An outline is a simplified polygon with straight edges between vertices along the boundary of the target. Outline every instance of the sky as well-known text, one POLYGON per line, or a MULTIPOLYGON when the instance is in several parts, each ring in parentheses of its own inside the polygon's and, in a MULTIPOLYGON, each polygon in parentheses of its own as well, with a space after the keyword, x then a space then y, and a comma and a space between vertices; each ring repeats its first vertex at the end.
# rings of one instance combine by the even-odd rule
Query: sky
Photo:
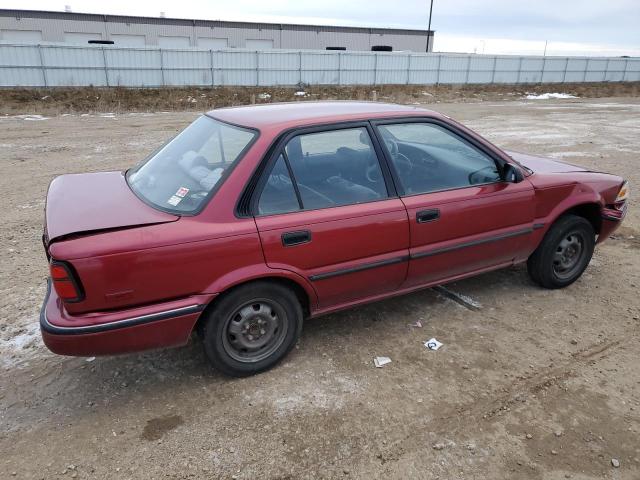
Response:
MULTIPOLYGON (((471 52, 491 54, 543 54, 546 46, 546 55, 625 55, 640 56, 640 0, 434 0, 432 20, 432 29, 436 31, 433 50, 447 52, 471 52)), ((237 0, 229 1, 205 0, 0 0, 0 8, 8 8, 63 11, 68 4, 74 12, 152 16, 159 16, 162 11, 167 17, 219 20, 235 20, 332 25, 411 28, 426 29, 428 22, 429 0, 237 0)))

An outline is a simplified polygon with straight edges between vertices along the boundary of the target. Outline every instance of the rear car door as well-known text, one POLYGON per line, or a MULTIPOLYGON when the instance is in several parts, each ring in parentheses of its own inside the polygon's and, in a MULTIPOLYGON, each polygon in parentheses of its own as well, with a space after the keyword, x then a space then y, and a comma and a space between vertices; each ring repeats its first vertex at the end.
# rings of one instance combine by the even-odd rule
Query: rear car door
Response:
POLYGON ((532 233, 535 202, 533 186, 525 178, 517 183, 504 181, 502 177, 502 164, 478 141, 444 122, 433 120, 413 120, 395 123, 377 122, 377 131, 383 144, 409 217, 411 237, 410 263, 406 287, 452 280, 460 276, 507 265, 527 254, 527 237, 532 233))
POLYGON ((408 263, 409 231, 406 209, 396 194, 387 164, 380 161, 381 148, 373 139, 371 126, 367 123, 349 123, 292 132, 282 138, 267 164, 253 195, 252 206, 266 261, 270 267, 294 271, 309 280, 317 291, 320 310, 351 303, 397 289, 405 281, 408 263))

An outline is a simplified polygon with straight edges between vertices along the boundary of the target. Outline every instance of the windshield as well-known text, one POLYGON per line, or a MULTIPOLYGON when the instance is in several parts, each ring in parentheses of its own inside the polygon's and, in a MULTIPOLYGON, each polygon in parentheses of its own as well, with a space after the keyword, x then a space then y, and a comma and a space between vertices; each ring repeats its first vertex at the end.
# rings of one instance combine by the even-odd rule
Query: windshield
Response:
POLYGON ((145 162, 128 172, 127 179, 131 189, 144 200, 160 209, 178 213, 193 213, 200 210, 234 165, 241 157, 256 135, 254 131, 230 125, 202 115, 145 162))

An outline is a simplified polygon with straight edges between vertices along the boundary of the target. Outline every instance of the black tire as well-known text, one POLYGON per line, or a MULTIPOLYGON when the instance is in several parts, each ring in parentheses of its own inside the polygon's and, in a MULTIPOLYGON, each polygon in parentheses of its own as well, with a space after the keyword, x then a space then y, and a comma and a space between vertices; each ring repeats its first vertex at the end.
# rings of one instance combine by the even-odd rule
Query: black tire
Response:
POLYGON ((568 286, 580 277, 590 262, 595 244, 595 233, 591 223, 582 217, 568 214, 558 219, 551 227, 534 253, 528 258, 527 265, 529 274, 534 281, 543 287, 550 289, 562 288, 568 286))
POLYGON ((294 292, 282 285, 270 282, 254 282, 237 288, 216 301, 212 309, 206 312, 202 330, 203 343, 207 356, 214 367, 228 376, 243 377, 259 373, 275 366, 294 346, 301 333, 303 320, 302 308, 294 292))

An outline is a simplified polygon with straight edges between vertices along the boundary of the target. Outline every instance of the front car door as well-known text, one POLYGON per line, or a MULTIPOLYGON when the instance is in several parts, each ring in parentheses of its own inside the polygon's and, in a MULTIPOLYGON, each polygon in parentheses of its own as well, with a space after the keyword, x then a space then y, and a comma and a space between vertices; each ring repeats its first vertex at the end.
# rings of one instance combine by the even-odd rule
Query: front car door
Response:
POLYGON ((405 287, 449 281, 462 276, 508 265, 527 254, 527 237, 533 232, 534 206, 534 189, 526 178, 517 183, 504 181, 502 177, 503 165, 486 147, 454 126, 439 120, 429 119, 398 122, 376 122, 377 133, 384 147, 409 217, 411 242, 409 271, 405 287))
POLYGON ((369 123, 351 123, 294 131, 282 138, 265 168, 252 200, 252 209, 260 236, 266 261, 269 267, 294 271, 309 280, 317 291, 320 310, 328 310, 396 290, 406 279, 408 261, 409 231, 406 209, 396 194, 387 164, 380 161, 381 148, 372 135, 369 123))

